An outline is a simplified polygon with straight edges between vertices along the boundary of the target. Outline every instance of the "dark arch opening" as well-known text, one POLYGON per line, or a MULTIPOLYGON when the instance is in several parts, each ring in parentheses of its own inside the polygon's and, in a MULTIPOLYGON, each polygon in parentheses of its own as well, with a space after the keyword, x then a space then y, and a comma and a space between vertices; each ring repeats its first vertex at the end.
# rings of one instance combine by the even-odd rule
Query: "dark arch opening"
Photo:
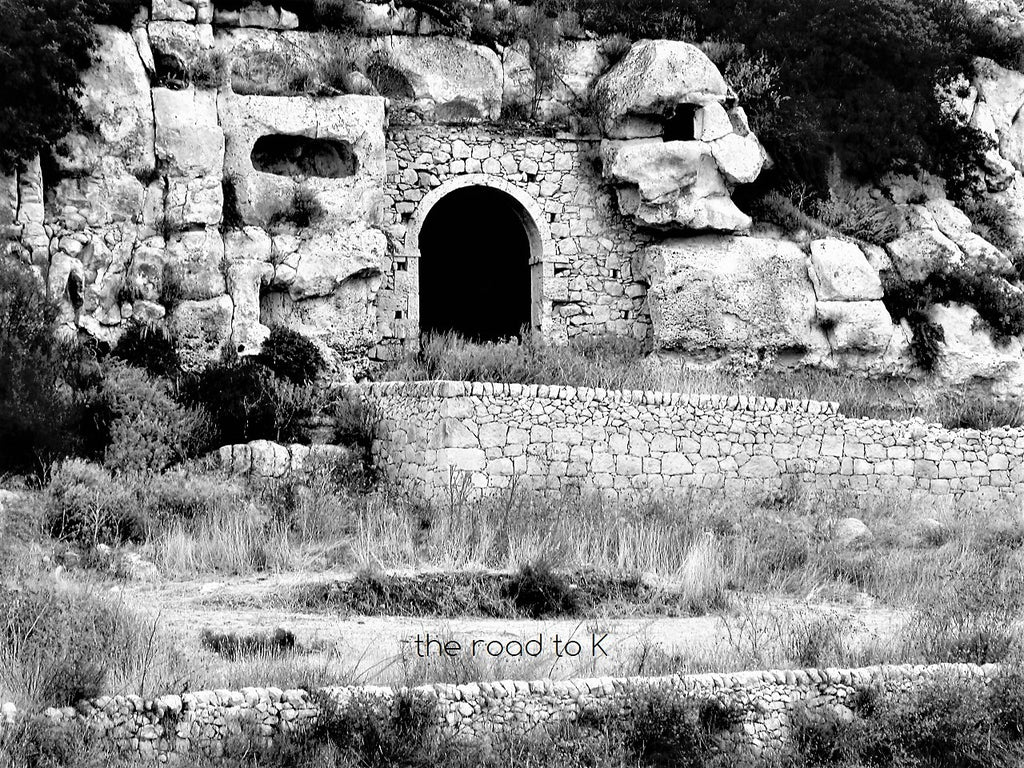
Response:
POLYGON ((526 213, 515 199, 501 191, 481 185, 455 190, 437 202, 427 215, 419 235, 420 263, 420 326, 423 333, 455 332, 478 341, 492 341, 517 336, 531 322, 530 239, 526 213))
POLYGON ((341 140, 312 138, 303 136, 282 134, 272 134, 259 137, 253 146, 251 157, 255 170, 278 175, 291 176, 334 178, 342 178, 354 175, 358 169, 358 161, 350 143, 341 140))

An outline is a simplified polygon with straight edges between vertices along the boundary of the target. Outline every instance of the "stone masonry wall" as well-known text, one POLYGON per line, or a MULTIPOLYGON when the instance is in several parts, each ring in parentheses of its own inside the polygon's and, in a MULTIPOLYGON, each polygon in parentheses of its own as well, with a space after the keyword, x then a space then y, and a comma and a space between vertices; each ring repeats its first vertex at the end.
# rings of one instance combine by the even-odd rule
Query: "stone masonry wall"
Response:
POLYGON ((552 386, 455 382, 373 383, 367 393, 383 415, 375 453, 396 481, 418 488, 428 496, 447 492, 454 474, 467 473, 477 490, 503 489, 513 485, 547 492, 596 491, 615 499, 646 491, 673 493, 696 488, 762 493, 797 482, 819 490, 920 493, 983 500, 1024 492, 1024 429, 950 430, 918 420, 902 422, 849 418, 838 414, 838 404, 803 400, 592 389, 552 386))
MULTIPOLYGON (((858 691, 880 687, 892 692, 907 691, 929 679, 990 678, 997 667, 947 664, 930 666, 889 666, 848 670, 814 669, 639 678, 611 678, 436 684, 405 690, 406 694, 435 702, 435 720, 440 732, 461 741, 483 741, 494 735, 528 737, 547 726, 575 720, 583 713, 625 715, 636 697, 650 691, 677 692, 680 696, 724 705, 739 718, 717 735, 717 749, 735 755, 735 766, 758 766, 788 744, 791 713, 802 704, 810 714, 831 712, 849 718, 851 698, 858 691)), ((313 726, 326 708, 340 714, 354 699, 368 703, 381 714, 391 712, 399 691, 386 687, 369 687, 329 688, 314 691, 251 687, 236 691, 222 690, 169 695, 148 701, 136 696, 103 697, 80 703, 77 708, 49 709, 44 715, 55 727, 82 722, 99 731, 127 753, 185 765, 189 755, 219 756, 251 749, 254 742, 269 745, 276 738, 313 726)), ((12 705, 0 706, 0 726, 20 717, 12 705)))
POLYGON ((433 190, 472 175, 475 183, 518 189, 536 203, 537 210, 527 212, 544 233, 551 236, 543 257, 542 296, 536 296, 546 338, 557 340, 580 334, 612 334, 646 338, 650 321, 645 302, 646 288, 634 279, 631 257, 650 239, 618 214, 613 193, 602 186, 597 163, 600 139, 530 136, 483 127, 423 125, 412 127, 393 126, 388 132, 385 216, 393 238, 406 245, 393 258, 379 297, 379 324, 386 340, 418 335, 418 244, 408 240, 411 221, 425 216, 424 198, 433 190), (395 320, 395 311, 401 312, 403 320, 395 320))

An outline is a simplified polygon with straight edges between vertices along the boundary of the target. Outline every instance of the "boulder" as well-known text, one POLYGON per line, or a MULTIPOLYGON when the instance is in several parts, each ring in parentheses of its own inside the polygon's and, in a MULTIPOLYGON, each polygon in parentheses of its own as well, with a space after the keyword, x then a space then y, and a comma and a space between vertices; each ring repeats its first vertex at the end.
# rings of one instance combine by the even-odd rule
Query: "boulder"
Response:
POLYGON ((194 370, 220 358, 224 344, 230 340, 232 327, 233 304, 229 296, 223 295, 212 299, 202 300, 185 300, 177 303, 170 315, 169 327, 177 342, 182 365, 187 370, 194 370))
POLYGON ((1019 394, 1024 378, 1021 364, 1024 354, 1020 339, 1012 338, 1001 344, 996 344, 984 328, 979 327, 977 311, 972 307, 955 304, 935 305, 928 310, 928 318, 942 326, 945 339, 937 372, 943 380, 952 384, 987 383, 998 383, 999 391, 1014 391, 1019 394))
POLYGON ((768 160, 767 154, 759 141, 752 132, 742 136, 734 132, 711 142, 710 147, 715 160, 722 175, 731 184, 746 184, 755 181, 768 160))
POLYGON ((760 238, 705 235, 686 239, 672 239, 644 248, 634 259, 634 275, 649 286, 647 296, 650 309, 655 349, 684 352, 699 357, 752 349, 772 349, 786 352, 808 361, 821 359, 828 353, 828 344, 815 319, 815 294, 807 273, 805 253, 793 242, 760 238))
POLYGON ((684 141, 664 142, 659 139, 622 142, 604 140, 601 145, 603 174, 605 179, 616 184, 636 185, 643 200, 655 203, 677 194, 680 190, 690 188, 697 182, 702 163, 710 153, 708 144, 696 141, 684 141))
POLYGON ((886 245, 886 249, 896 269, 905 280, 923 280, 932 272, 961 265, 963 261, 963 255, 955 243, 936 229, 916 229, 901 236, 886 245))
POLYGON ((234 30, 219 28, 216 44, 228 61, 228 72, 232 90, 237 95, 294 95, 295 83, 304 77, 314 78, 326 62, 329 54, 318 42, 317 37, 305 32, 276 32, 259 29, 234 30))
POLYGON ((862 520, 852 517, 847 517, 836 521, 832 528, 832 541, 840 547, 848 547, 872 538, 873 534, 868 527, 862 520))
POLYGON ((132 581, 142 581, 151 582, 160 579, 159 570, 155 564, 147 560, 137 553, 127 552, 119 559, 115 567, 115 576, 132 581))
MULTIPOLYGON (((607 70, 608 60, 602 50, 602 42, 597 40, 562 40, 552 56, 555 71, 551 88, 539 96, 537 114, 542 121, 551 122, 563 121, 578 114, 581 103, 602 73, 607 70)), ((533 81, 528 81, 531 89, 529 95, 532 99, 533 81)))
POLYGON ((724 102, 730 95, 730 90, 717 68, 699 48, 684 42, 663 40, 642 40, 634 44, 620 62, 598 81, 594 89, 600 122, 606 137, 625 139, 658 136, 664 134, 664 121, 673 115, 677 107, 684 104, 703 105, 712 102, 724 102))
POLYGON ((165 291, 169 288, 177 296, 192 300, 212 299, 226 292, 226 285, 221 266, 224 256, 224 243, 219 231, 213 228, 198 230, 189 230, 173 234, 169 239, 166 246, 167 282, 164 286, 165 291))
POLYGON ((882 299, 883 289, 877 272, 869 263, 860 248, 852 242, 831 238, 811 242, 810 276, 818 301, 869 301, 882 299))
POLYGON ((816 309, 819 325, 826 330, 828 339, 833 352, 840 353, 883 353, 890 345, 894 328, 892 320, 882 301, 817 301, 816 309))
POLYGON ((1024 105, 1024 74, 1004 68, 987 59, 978 59, 974 83, 994 123, 999 143, 999 154, 1019 171, 1024 170, 1024 120, 1021 116, 1021 109, 1024 105))
POLYGON ((162 297, 164 275, 167 256, 164 243, 161 238, 157 243, 146 242, 138 244, 133 253, 131 262, 128 269, 126 285, 130 294, 137 300, 156 302, 162 297))
POLYGON ((640 226, 664 229, 738 231, 749 229, 753 221, 734 205, 707 144, 694 141, 664 142, 657 140, 638 140, 625 142, 602 142, 603 173, 606 179, 616 184, 620 212, 631 217, 640 226))

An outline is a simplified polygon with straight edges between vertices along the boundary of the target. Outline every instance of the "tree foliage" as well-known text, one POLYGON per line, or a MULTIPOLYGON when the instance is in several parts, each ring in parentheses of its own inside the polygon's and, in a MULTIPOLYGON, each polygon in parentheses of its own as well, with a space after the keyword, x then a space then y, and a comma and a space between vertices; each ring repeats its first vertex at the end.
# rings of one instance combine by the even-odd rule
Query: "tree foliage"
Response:
POLYGON ((81 111, 77 100, 81 90, 80 74, 89 68, 97 41, 96 24, 113 24, 126 29, 140 4, 137 0, 0 0, 0 13, 5 21, 0 27, 0 137, 0 171, 9 172, 44 148, 59 146, 60 139, 81 123, 81 111))

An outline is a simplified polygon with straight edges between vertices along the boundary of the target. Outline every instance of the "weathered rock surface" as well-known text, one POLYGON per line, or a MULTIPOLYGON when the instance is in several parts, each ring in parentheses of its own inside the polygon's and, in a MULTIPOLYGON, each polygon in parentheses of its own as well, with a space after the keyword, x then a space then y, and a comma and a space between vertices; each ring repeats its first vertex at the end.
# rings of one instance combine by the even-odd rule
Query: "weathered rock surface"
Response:
POLYGON ((226 138, 225 171, 234 188, 239 213, 245 224, 265 226, 275 213, 288 207, 299 182, 312 192, 325 210, 325 225, 355 222, 379 223, 382 215, 385 169, 384 98, 350 95, 313 100, 300 97, 275 98, 271 97, 221 95, 219 112, 226 138), (258 138, 275 135, 298 136, 338 141, 347 144, 355 159, 355 173, 341 178, 310 176, 300 177, 256 171, 251 157, 258 138))
POLYGON ((1002 344, 995 344, 988 332, 978 327, 978 312, 973 308, 956 304, 933 306, 928 313, 930 319, 942 327, 945 338, 942 356, 939 363, 938 373, 946 381, 953 384, 966 384, 989 383, 996 385, 994 390, 997 394, 1016 391, 1024 384, 1024 371, 1021 366, 1024 359, 1024 349, 1019 339, 1013 337, 1002 344))
POLYGON ((149 81, 145 68, 130 34, 114 27, 100 26, 97 31, 99 41, 91 68, 83 74, 81 103, 83 115, 96 130, 73 134, 65 140, 69 155, 59 158, 63 170, 77 175, 120 176, 124 175, 147 176, 154 171, 154 123, 149 81))
POLYGON ((770 348, 784 350, 802 358, 816 359, 828 352, 828 344, 815 319, 815 295, 807 273, 805 253, 793 243, 759 238, 703 236, 687 239, 672 239, 643 249, 634 260, 634 273, 647 283, 655 348, 705 356, 729 351, 770 348))
POLYGON ((841 301, 817 301, 816 308, 819 325, 827 330, 828 339, 833 352, 840 353, 882 353, 890 346, 893 333, 893 322, 882 301, 871 301, 843 300, 841 301))
POLYGON ((462 122, 496 118, 500 115, 504 82, 501 62, 496 53, 488 48, 450 37, 398 37, 380 39, 366 56, 364 68, 381 95, 402 103, 410 102, 420 112, 438 122, 462 122))
POLYGON ((869 301, 882 299, 883 289, 877 272, 869 263, 860 248, 852 242, 829 238, 811 242, 810 275, 818 301, 869 301))
POLYGON ((753 222, 736 207, 722 178, 708 144, 695 141, 664 142, 655 139, 623 142, 606 141, 602 143, 603 171, 605 178, 617 185, 619 208, 622 213, 632 217, 638 225, 670 229, 737 231, 748 229, 753 222))
POLYGON ((218 230, 212 228, 200 230, 189 230, 173 234, 168 241, 166 248, 169 285, 164 285, 165 291, 169 288, 177 295, 190 300, 212 299, 226 292, 226 285, 221 266, 224 255, 224 242, 218 230))
POLYGON ((963 254, 955 243, 936 229, 916 229, 899 237, 885 246, 894 266, 902 277, 907 280, 924 280, 930 273, 958 266, 963 263, 963 254))
POLYGON ((179 353, 183 366, 187 369, 194 369, 219 359, 224 345, 231 339, 233 306, 230 296, 222 295, 212 299, 200 300, 185 300, 176 304, 170 316, 170 329, 179 347, 179 353))
POLYGON ((608 137, 625 139, 661 136, 664 132, 663 124, 681 104, 696 105, 726 101, 731 91, 717 68, 699 48, 684 42, 660 40, 643 40, 634 44, 622 60, 597 82, 595 92, 602 129, 608 137))

